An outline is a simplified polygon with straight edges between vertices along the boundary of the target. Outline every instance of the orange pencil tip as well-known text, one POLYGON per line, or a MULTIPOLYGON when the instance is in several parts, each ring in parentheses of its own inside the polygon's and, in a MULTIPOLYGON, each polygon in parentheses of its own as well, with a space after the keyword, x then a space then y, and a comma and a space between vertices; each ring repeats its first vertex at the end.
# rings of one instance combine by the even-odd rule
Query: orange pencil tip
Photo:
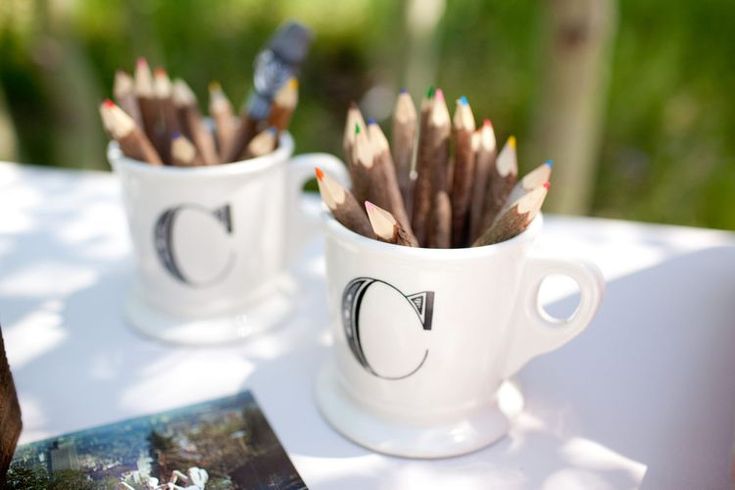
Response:
POLYGON ((315 167, 315 170, 316 178, 321 181, 324 177, 324 173, 319 167, 315 167))
POLYGON ((155 67, 154 74, 156 76, 167 76, 167 72, 165 68, 161 67, 157 67, 156 69, 155 67))

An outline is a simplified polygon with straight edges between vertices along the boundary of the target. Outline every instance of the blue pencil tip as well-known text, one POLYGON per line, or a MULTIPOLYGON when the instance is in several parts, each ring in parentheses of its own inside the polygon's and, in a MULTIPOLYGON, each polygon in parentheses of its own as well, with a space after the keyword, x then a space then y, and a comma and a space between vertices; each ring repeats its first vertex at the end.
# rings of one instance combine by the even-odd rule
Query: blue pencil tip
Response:
POLYGON ((267 131, 272 134, 276 134, 277 133, 277 129, 274 127, 271 127, 267 128, 267 131))
POLYGON ((459 99, 459 103, 463 105, 468 105, 468 100, 466 96, 461 96, 459 99))
POLYGON ((177 139, 181 137, 181 133, 178 131, 173 131, 171 134, 171 138, 173 139, 177 139))
POLYGON ((367 123, 369 125, 376 124, 376 120, 373 118, 368 118, 367 123))
POLYGON ((545 162, 545 163, 548 167, 552 168, 553 166, 553 160, 550 159, 545 162))

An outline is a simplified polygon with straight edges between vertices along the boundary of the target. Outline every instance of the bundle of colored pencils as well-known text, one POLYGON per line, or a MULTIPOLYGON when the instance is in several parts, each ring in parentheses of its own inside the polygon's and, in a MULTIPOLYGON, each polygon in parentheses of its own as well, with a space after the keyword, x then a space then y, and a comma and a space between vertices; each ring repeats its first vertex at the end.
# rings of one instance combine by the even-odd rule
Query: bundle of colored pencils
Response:
POLYGON ((450 115, 442 90, 430 88, 422 102, 418 114, 410 95, 404 89, 398 97, 392 119, 392 148, 376 121, 371 120, 366 124, 358 107, 353 102, 348 111, 343 144, 353 188, 349 190, 317 168, 316 173, 322 199, 337 220, 356 233, 390 243, 415 247, 442 248, 458 248, 487 245, 507 240, 523 232, 539 212, 548 191, 552 162, 544 162, 518 181, 515 137, 510 136, 501 150, 497 152, 494 130, 489 118, 477 129, 471 107, 466 97, 457 99, 454 117, 450 115))
POLYGON ((117 141, 122 152, 130 158, 156 165, 196 166, 215 165, 257 157, 272 152, 277 146, 280 133, 288 128, 291 117, 298 103, 298 80, 292 75, 277 89, 266 117, 256 121, 244 105, 240 117, 234 114, 231 104, 218 82, 212 82, 209 87, 209 113, 213 123, 211 129, 202 117, 196 96, 188 84, 182 78, 171 81, 165 69, 159 67, 152 71, 144 58, 139 58, 133 77, 120 69, 115 76, 113 92, 116 103, 109 98, 100 105, 100 112, 104 127, 112 139, 117 141))

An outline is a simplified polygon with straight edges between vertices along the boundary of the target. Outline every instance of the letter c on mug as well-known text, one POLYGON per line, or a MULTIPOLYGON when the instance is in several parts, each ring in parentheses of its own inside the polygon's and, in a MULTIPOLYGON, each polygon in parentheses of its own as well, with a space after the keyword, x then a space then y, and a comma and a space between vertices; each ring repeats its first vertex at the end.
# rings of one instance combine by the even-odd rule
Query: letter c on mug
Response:
MULTIPOLYGON (((198 287, 210 286, 223 280, 232 269, 235 258, 235 252, 230 249, 224 264, 200 274, 195 277, 185 272, 186 264, 181 262, 182 258, 177 256, 174 235, 174 231, 179 224, 179 217, 186 212, 199 219, 213 220, 225 236, 231 236, 233 232, 230 204, 226 204, 213 210, 207 209, 200 205, 187 203, 166 209, 158 218, 155 223, 153 233, 154 246, 160 263, 170 276, 179 282, 189 286, 198 287)), ((208 250, 202 250, 197 253, 212 253, 208 250)), ((200 230, 193 233, 201 233, 200 230)))

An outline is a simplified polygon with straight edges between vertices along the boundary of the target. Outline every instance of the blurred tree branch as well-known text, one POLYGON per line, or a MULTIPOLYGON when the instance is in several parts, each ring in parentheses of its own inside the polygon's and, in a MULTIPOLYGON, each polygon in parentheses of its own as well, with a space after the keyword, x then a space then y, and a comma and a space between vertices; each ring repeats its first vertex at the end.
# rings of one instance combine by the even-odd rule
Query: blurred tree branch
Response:
POLYGON ((617 21, 617 0, 552 0, 547 3, 541 39, 543 65, 540 87, 540 95, 534 126, 534 140, 538 154, 534 162, 552 158, 556 163, 552 179, 555 190, 549 194, 548 209, 562 213, 585 214, 590 208, 597 165, 607 92, 607 81, 611 63, 612 43, 617 21))

